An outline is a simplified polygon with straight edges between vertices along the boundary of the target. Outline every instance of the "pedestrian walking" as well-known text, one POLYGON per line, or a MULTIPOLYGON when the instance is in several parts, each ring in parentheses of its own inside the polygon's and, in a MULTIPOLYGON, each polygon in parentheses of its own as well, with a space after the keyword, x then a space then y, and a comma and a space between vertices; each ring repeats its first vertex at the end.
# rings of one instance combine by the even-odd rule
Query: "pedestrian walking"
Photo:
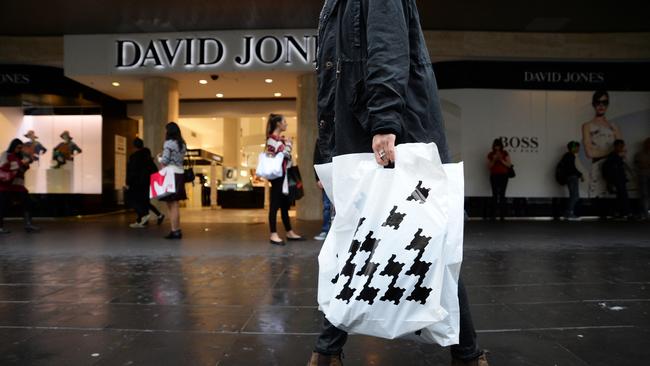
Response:
MULTIPOLYGON (((318 89, 317 118, 319 126, 318 147, 324 163, 330 161, 333 156, 355 153, 374 153, 377 163, 385 167, 397 159, 394 145, 413 142, 436 143, 443 163, 450 162, 436 82, 421 28, 416 0, 326 0, 320 15, 317 59, 318 89)), ((478 345, 466 293, 461 279, 459 279, 460 331, 460 344, 451 347, 452 365, 488 365, 485 355, 478 345)), ((324 318, 322 330, 310 359, 308 366, 342 366, 342 351, 347 339, 347 333, 337 328, 324 318)))
POLYGON ((556 180, 561 184, 566 185, 569 193, 569 200, 566 208, 564 218, 570 221, 578 221, 581 219, 575 213, 575 208, 580 199, 579 184, 580 181, 584 181, 583 174, 576 168, 576 157, 580 150, 580 144, 576 141, 572 141, 567 144, 568 152, 564 154, 556 168, 556 180))
POLYGON ((145 147, 142 139, 136 138, 133 142, 133 146, 135 150, 129 157, 127 165, 126 189, 128 201, 135 210, 137 215, 136 221, 129 226, 132 228, 145 228, 150 218, 150 211, 156 215, 156 222, 159 226, 163 221, 165 216, 150 202, 150 176, 158 170, 153 160, 150 150, 145 147))
POLYGON ((186 200, 187 198, 185 187, 184 167, 184 159, 187 149, 186 144, 182 136, 180 128, 176 122, 169 122, 166 126, 166 135, 162 153, 158 157, 159 163, 173 171, 175 178, 175 184, 176 192, 170 195, 160 198, 160 201, 166 202, 171 225, 171 232, 164 238, 169 239, 182 239, 182 232, 180 226, 180 214, 179 201, 186 200))
POLYGON ((268 118, 266 132, 267 136, 266 147, 266 153, 270 156, 274 157, 278 154, 283 154, 284 158, 282 167, 283 175, 270 181, 271 185, 270 198, 269 219, 270 233, 270 244, 282 246, 287 244, 280 237, 277 231, 277 213, 280 209, 283 224, 286 232, 287 241, 302 241, 306 239, 294 232, 292 228, 289 213, 291 201, 287 179, 287 171, 292 165, 292 140, 286 137, 282 134, 288 129, 288 123, 283 115, 277 114, 270 114, 268 118))
POLYGON ((13 139, 7 150, 1 154, 0 159, 0 234, 6 234, 11 232, 4 228, 4 219, 10 204, 14 200, 18 201, 22 208, 24 220, 24 230, 29 233, 37 232, 41 230, 32 224, 32 203, 28 191, 25 186, 25 172, 29 169, 29 165, 31 161, 30 157, 24 155, 22 150, 24 145, 20 139, 13 139))
POLYGON ((630 206, 629 195, 627 187, 628 180, 626 173, 627 167, 625 161, 627 150, 625 142, 619 139, 614 142, 614 149, 607 157, 602 166, 602 174, 607 184, 608 191, 616 194, 616 206, 615 219, 632 219, 630 206))
POLYGON ((510 176, 510 170, 513 165, 509 154, 504 148, 503 142, 497 138, 493 142, 491 151, 487 156, 492 194, 490 209, 490 219, 496 219, 497 208, 501 220, 504 220, 508 209, 507 205, 506 190, 510 176))
POLYGON ((634 162, 638 180, 641 204, 640 207, 640 219, 650 219, 650 137, 645 139, 642 150, 635 155, 634 162))

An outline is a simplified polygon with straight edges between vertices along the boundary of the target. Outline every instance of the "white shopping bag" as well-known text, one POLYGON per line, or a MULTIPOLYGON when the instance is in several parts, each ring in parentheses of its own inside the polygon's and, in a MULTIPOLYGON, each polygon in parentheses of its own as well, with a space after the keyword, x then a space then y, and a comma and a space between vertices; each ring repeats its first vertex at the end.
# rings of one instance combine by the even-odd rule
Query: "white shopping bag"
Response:
POLYGON ((284 155, 283 153, 279 153, 274 156, 270 156, 265 152, 261 152, 258 157, 258 163, 255 174, 260 177, 264 178, 268 180, 272 180, 283 176, 283 167, 284 155))
POLYGON ((319 290, 318 297, 320 308, 334 325, 346 331, 388 338, 411 336, 418 332, 418 340, 443 344, 457 343, 458 324, 458 307, 455 289, 462 250, 462 225, 459 239, 455 229, 456 239, 450 238, 450 213, 455 213, 459 204, 462 219, 462 197, 451 204, 450 185, 459 184, 462 193, 462 174, 450 180, 440 161, 435 144, 405 144, 397 146, 397 163, 394 169, 384 169, 376 164, 373 154, 354 154, 336 157, 332 164, 315 166, 327 193, 333 200, 337 214, 319 257, 319 290), (449 326, 430 328, 445 321, 449 326), (443 286, 444 281, 450 282, 448 286, 443 286))
POLYGON ((150 198, 154 199, 158 199, 163 198, 172 194, 176 193, 176 184, 175 175, 178 169, 172 166, 168 166, 163 168, 159 171, 150 175, 150 198))

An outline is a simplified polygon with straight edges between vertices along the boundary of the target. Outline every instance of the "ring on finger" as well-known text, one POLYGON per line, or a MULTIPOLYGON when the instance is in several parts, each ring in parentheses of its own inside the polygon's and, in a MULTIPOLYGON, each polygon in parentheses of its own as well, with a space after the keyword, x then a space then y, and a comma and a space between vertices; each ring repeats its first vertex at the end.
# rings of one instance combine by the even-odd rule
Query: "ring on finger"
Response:
POLYGON ((379 152, 379 156, 381 160, 385 160, 386 155, 385 150, 384 152, 383 150, 379 152))

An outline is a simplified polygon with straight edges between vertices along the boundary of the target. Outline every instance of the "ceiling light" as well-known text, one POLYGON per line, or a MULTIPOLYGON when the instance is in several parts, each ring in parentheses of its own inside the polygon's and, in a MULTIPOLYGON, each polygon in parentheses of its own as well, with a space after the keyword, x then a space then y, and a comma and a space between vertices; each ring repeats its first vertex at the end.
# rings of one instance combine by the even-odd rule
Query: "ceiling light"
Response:
POLYGON ((204 85, 208 83, 208 81, 204 79, 201 79, 200 81, 199 79, 199 83, 204 85))
POLYGON ((277 97, 281 97, 282 95, 282 93, 277 92, 273 94, 275 95, 273 96, 277 97))
POLYGON ((269 84, 273 83, 273 79, 267 78, 269 79, 265 79, 265 83, 269 84))
POLYGON ((116 87, 120 86, 120 83, 115 81, 111 83, 113 84, 112 85, 116 87))
POLYGON ((217 120, 217 118, 215 117, 213 117, 212 120, 217 120))
POLYGON ((224 94, 220 93, 216 94, 216 97, 219 98, 223 98, 224 96, 224 94))

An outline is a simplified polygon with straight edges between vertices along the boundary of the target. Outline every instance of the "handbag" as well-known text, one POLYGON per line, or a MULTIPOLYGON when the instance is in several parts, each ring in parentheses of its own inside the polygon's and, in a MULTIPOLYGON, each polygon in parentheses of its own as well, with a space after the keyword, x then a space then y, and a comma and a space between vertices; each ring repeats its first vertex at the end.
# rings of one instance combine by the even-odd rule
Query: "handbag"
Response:
POLYGON ((512 178, 516 177, 516 174, 514 169, 514 165, 511 165, 508 169, 508 174, 507 172, 508 178, 512 178))
POLYGON ((287 172, 289 188, 289 194, 292 200, 300 200, 304 195, 304 191, 303 184, 300 172, 298 166, 293 166, 288 168, 287 172))
POLYGON ((268 180, 272 180, 277 178, 282 177, 283 173, 284 154, 280 153, 274 156, 270 156, 265 152, 261 152, 258 157, 258 163, 255 174, 258 176, 268 180))
POLYGON ((186 151, 186 158, 188 162, 188 168, 185 168, 183 174, 184 182, 187 183, 194 183, 194 182, 196 176, 193 169, 194 163, 190 158, 189 154, 186 151))

